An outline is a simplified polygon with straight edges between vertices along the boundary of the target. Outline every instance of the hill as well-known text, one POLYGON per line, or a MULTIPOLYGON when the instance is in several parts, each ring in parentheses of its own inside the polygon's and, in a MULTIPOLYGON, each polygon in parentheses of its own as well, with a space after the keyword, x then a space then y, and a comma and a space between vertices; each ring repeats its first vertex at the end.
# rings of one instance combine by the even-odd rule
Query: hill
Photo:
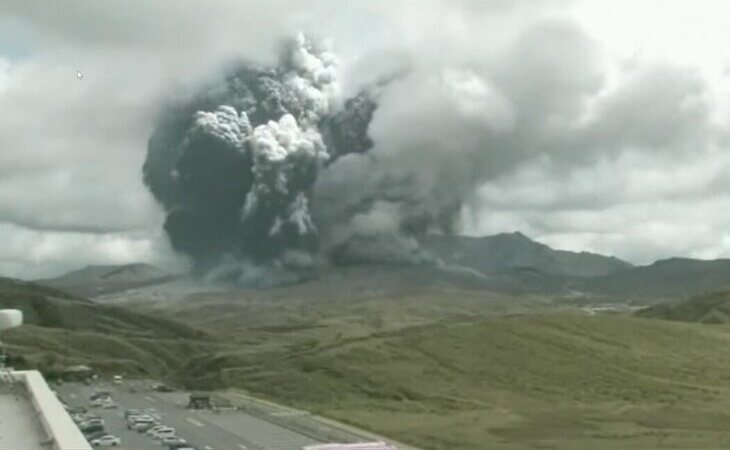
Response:
POLYGON ((21 355, 33 365, 46 370, 51 370, 65 364, 88 363, 102 370, 113 370, 129 373, 164 374, 180 364, 188 355, 208 350, 217 345, 209 334, 189 326, 154 316, 137 313, 121 307, 100 305, 80 297, 33 283, 0 277, 0 308, 15 308, 23 311, 25 325, 3 333, 3 341, 12 354, 21 355))
POLYGON ((574 277, 593 277, 620 273, 634 266, 617 258, 585 252, 578 253, 553 249, 546 245, 534 241, 520 232, 481 237, 430 235, 423 236, 419 241, 423 247, 447 263, 471 268, 484 274, 508 272, 517 269, 530 269, 547 275, 574 277))
POLYGON ((730 291, 720 291, 696 296, 684 301, 674 304, 665 304, 657 305, 638 311, 637 316, 641 317, 690 322, 715 323, 726 323, 730 322, 730 291))
POLYGON ((332 342, 313 341, 306 345, 257 353, 241 352, 200 356, 191 360, 183 372, 189 376, 188 382, 236 387, 376 431, 428 450, 464 449, 518 450, 540 448, 584 448, 607 450, 678 448, 722 448, 730 438, 728 427, 730 400, 730 351, 730 330, 726 328, 616 316, 591 316, 562 313, 496 318, 465 322, 428 324, 332 342))
POLYGON ((51 279, 37 280, 37 282, 51 287, 61 289, 82 296, 95 296, 159 283, 167 281, 175 277, 152 265, 140 263, 123 265, 110 265, 88 266, 51 279))
POLYGON ((579 286, 587 291, 609 295, 615 295, 637 297, 688 297, 706 292, 730 288, 730 260, 726 259, 710 260, 700 260, 684 258, 673 258, 658 261, 650 265, 635 267, 630 270, 584 281, 579 286))

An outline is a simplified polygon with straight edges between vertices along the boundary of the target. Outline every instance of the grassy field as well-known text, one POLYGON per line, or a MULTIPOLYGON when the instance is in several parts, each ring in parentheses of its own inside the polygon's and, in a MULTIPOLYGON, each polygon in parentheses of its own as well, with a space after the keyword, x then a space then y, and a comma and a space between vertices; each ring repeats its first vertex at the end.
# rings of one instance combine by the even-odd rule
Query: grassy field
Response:
MULTIPOLYGON (((564 299, 507 295, 442 285, 418 289, 415 282, 404 289, 397 279, 357 284, 358 277, 344 277, 340 280, 261 291, 202 293, 180 298, 164 298, 164 292, 155 293, 154 303, 138 296, 129 306, 148 317, 169 317, 210 333, 215 341, 228 343, 187 352, 185 362, 174 371, 177 380, 194 388, 240 388, 254 394, 369 429, 428 450, 596 449, 601 450, 730 448, 730 325, 675 321, 683 319, 682 311, 716 311, 720 303, 715 295, 687 306, 654 309, 663 320, 616 314, 590 315, 564 299)), ((144 338, 125 336, 125 344, 144 338)))
POLYGON ((358 425, 427 449, 594 449, 729 448, 730 440, 730 328, 607 315, 591 316, 557 313, 424 325, 331 343, 323 343, 256 354, 246 352, 202 358, 191 363, 190 373, 206 373, 212 383, 243 388, 253 393, 358 425))
POLYGON ((11 356, 22 356, 27 366, 41 369, 48 375, 52 375, 67 365, 78 364, 89 364, 99 371, 154 376, 171 376, 193 355, 215 352, 226 346, 207 333, 187 325, 150 315, 136 313, 125 308, 102 305, 50 288, 0 277, 0 308, 16 308, 23 311, 25 325, 3 333, 2 340, 11 356))

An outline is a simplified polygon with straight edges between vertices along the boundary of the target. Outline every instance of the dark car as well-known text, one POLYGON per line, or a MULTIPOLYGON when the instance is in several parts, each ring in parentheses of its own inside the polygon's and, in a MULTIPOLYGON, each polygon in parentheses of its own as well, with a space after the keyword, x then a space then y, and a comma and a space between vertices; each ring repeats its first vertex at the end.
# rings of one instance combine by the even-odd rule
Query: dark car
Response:
POLYGON ((170 392, 174 392, 173 388, 167 385, 163 384, 157 384, 153 386, 154 391, 163 392, 169 393, 170 392))
POLYGON ((102 398, 111 398, 111 396, 110 392, 106 391, 97 391, 93 393, 92 393, 90 397, 92 401, 102 398))
POLYGON ((82 406, 69 407, 68 412, 71 415, 79 414, 82 414, 87 412, 87 408, 86 408, 82 406))
POLYGON ((83 433, 84 437, 89 441, 99 438, 107 434, 107 432, 102 428, 103 429, 86 432, 83 433))
POLYGON ((104 426, 100 424, 90 424, 90 425, 82 427, 80 427, 80 429, 84 435, 85 435, 98 432, 104 432, 104 426))
POLYGON ((176 443, 174 444, 167 445, 169 450, 174 450, 183 449, 188 450, 193 449, 191 450, 196 450, 199 448, 188 443, 176 443))
POLYGON ((124 413, 124 418, 127 419, 128 419, 129 416, 133 415, 137 415, 141 414, 141 411, 137 409, 126 409, 124 413))

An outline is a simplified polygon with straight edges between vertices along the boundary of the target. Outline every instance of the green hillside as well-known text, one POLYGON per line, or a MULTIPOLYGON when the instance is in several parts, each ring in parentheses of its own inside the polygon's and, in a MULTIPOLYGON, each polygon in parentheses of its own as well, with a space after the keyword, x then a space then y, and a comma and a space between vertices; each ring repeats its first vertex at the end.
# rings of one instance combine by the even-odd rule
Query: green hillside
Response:
POLYGON ((676 304, 662 304, 643 309, 636 314, 641 317, 648 317, 669 320, 692 322, 713 323, 728 323, 730 320, 730 291, 720 291, 696 296, 676 304))
POLYGON ((726 448, 730 439, 730 328, 643 319, 624 316, 587 316, 563 313, 489 319, 472 322, 427 325, 328 344, 312 343, 287 350, 252 354, 235 353, 193 359, 185 373, 207 377, 207 382, 240 387, 254 393, 372 429, 426 449, 589 449, 726 448))
POLYGON ((15 308, 23 311, 25 325, 3 333, 2 339, 10 353, 24 357, 30 365, 51 373, 65 365, 84 363, 89 364, 102 371, 162 375, 170 374, 191 355, 216 349, 221 346, 206 333, 186 325, 158 317, 133 312, 124 308, 102 305, 47 287, 12 279, 0 278, 0 308, 15 308))

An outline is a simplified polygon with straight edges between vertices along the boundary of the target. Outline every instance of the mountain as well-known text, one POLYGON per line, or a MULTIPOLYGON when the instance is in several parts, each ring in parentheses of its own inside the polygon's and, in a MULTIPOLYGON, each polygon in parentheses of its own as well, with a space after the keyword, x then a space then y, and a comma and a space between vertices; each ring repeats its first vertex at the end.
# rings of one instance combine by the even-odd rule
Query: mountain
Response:
POLYGON ((175 277, 152 265, 140 263, 122 265, 102 265, 90 266, 70 272, 56 278, 41 280, 37 281, 42 284, 64 290, 82 296, 96 296, 159 283, 172 279, 175 277))
POLYGON ((640 317, 689 322, 716 323, 726 323, 730 322, 730 291, 720 291, 696 296, 676 304, 665 304, 657 305, 638 311, 636 315, 640 317))
POLYGON ((585 252, 578 253, 553 249, 546 245, 533 241, 521 232, 497 234, 493 236, 477 237, 433 235, 426 235, 419 239, 423 247, 440 258, 446 263, 470 268, 482 273, 499 273, 526 269, 549 275, 563 277, 594 277, 620 273, 633 267, 630 263, 616 258, 585 252))
MULTIPOLYGON (((553 249, 518 232, 481 237, 426 235, 418 239, 424 252, 433 255, 419 264, 389 263, 370 263, 324 266, 311 276, 292 284, 307 286, 318 286, 325 290, 333 280, 346 279, 346 283, 336 284, 344 292, 352 290, 352 286, 361 284, 369 289, 377 289, 389 286, 403 289, 450 286, 461 289, 494 291, 515 293, 578 294, 626 299, 653 299, 686 297, 706 292, 730 288, 730 259, 702 260, 679 258, 661 260, 647 266, 635 266, 618 258, 586 252, 573 252, 553 249)), ((198 280, 169 274, 158 268, 147 264, 130 264, 119 266, 89 266, 40 283, 82 296, 98 298, 117 293, 126 293, 143 288, 166 290, 174 289, 176 283, 200 290, 198 280)), ((248 287, 273 287, 271 282, 264 286, 250 285, 248 287)))
POLYGON ((710 260, 702 260, 683 258, 673 258, 658 261, 650 265, 635 267, 626 271, 584 281, 580 286, 581 289, 606 295, 615 295, 637 297, 686 297, 712 291, 730 288, 730 260, 726 259, 710 260))
POLYGON ((195 328, 157 316, 134 312, 125 308, 98 304, 83 298, 41 285, 7 278, 0 278, 0 308, 11 308, 23 310, 25 325, 3 332, 4 347, 12 354, 22 356, 30 365, 48 371, 66 364, 89 364, 100 370, 110 370, 140 374, 164 374, 183 363, 186 358, 199 352, 211 351, 217 344, 209 334, 195 328))

